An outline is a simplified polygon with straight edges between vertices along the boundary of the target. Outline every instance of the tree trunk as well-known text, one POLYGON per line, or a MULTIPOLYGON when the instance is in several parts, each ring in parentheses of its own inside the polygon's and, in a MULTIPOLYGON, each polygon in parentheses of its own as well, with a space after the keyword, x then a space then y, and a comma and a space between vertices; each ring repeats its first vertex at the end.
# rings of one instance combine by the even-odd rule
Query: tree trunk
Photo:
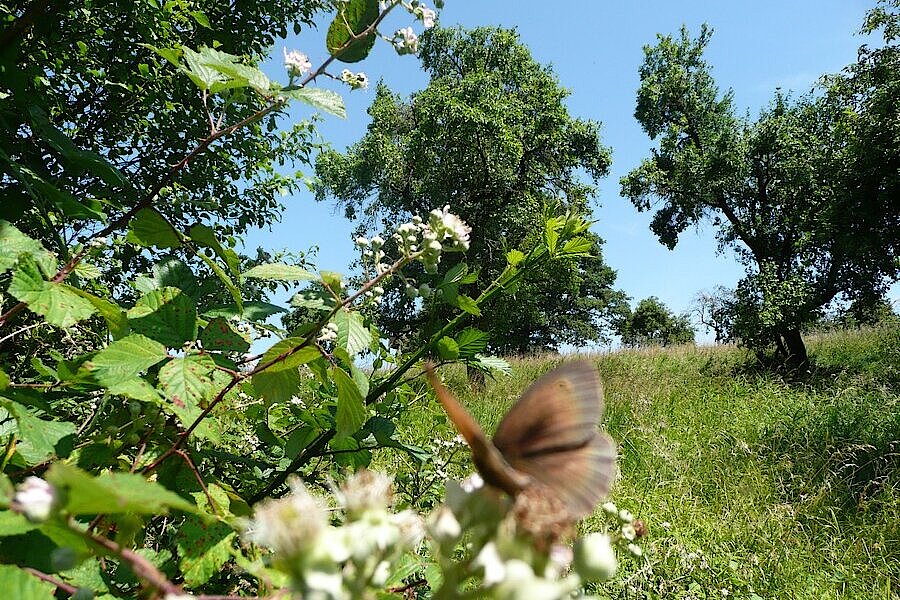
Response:
POLYGON ((809 365, 808 354, 799 329, 794 328, 784 331, 781 335, 787 353, 786 362, 790 367, 797 369, 806 369, 809 365))

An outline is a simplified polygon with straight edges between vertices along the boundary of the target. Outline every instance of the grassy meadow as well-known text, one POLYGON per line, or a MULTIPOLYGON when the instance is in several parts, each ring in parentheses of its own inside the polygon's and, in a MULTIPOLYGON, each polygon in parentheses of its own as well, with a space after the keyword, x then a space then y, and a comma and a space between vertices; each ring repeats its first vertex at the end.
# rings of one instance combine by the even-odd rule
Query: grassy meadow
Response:
MULTIPOLYGON (((619 444, 619 477, 610 499, 650 525, 642 559, 623 558, 619 576, 596 592, 609 598, 756 599, 900 598, 900 327, 812 335, 808 343, 814 366, 804 377, 780 375, 754 369, 746 352, 733 347, 687 347, 625 351, 591 356, 603 378, 606 401, 605 426, 619 444)), ((490 380, 482 390, 471 389, 462 371, 446 370, 447 382, 489 432, 526 385, 560 361, 559 356, 512 360, 513 375, 490 380)), ((411 441, 451 436, 435 402, 424 396, 404 427, 411 441)), ((410 477, 408 464, 392 465, 400 480, 410 477)), ((600 523, 589 518, 583 525, 587 530, 600 523)), ((438 476, 453 468, 439 464, 438 476)))

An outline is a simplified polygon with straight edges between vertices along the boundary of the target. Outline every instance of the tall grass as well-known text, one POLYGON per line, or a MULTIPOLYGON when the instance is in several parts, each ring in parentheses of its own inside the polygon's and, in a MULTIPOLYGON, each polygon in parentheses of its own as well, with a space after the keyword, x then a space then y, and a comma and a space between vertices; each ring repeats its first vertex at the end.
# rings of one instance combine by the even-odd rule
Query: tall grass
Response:
MULTIPOLYGON (((596 591, 611 598, 798 598, 900 598, 900 328, 885 328, 820 335, 809 341, 814 368, 806 375, 789 378, 748 367, 750 358, 738 348, 718 347, 635 350, 588 357, 597 365, 604 383, 607 408, 604 425, 619 444, 619 475, 611 499, 646 521, 650 529, 643 558, 624 562, 620 577, 596 591)), ((491 381, 481 390, 470 388, 462 371, 449 371, 448 383, 490 432, 526 385, 561 361, 559 356, 514 360, 512 375, 491 381)), ((410 439, 452 434, 434 407, 409 417, 406 429, 410 439)), ((590 517, 582 526, 587 529, 597 525, 590 517)))

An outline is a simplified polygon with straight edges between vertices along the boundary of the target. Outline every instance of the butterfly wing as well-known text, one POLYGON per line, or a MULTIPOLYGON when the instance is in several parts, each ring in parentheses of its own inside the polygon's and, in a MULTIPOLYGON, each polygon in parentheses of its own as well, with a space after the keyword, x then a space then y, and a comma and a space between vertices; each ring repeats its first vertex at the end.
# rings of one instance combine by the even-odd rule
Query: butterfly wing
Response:
POLYGON ((565 363, 541 378, 529 387, 501 422, 493 439, 494 444, 512 468, 531 477, 551 490, 566 506, 574 518, 589 514, 600 499, 608 493, 615 471, 615 446, 612 439, 596 430, 603 411, 602 386, 595 368, 587 361, 565 363))
POLYGON ((474 463, 487 483, 504 491, 511 495, 515 495, 524 487, 530 483, 530 479, 511 468, 503 456, 487 437, 481 428, 468 412, 440 382, 435 374, 431 365, 426 365, 425 370, 428 378, 446 412, 471 449, 474 463))

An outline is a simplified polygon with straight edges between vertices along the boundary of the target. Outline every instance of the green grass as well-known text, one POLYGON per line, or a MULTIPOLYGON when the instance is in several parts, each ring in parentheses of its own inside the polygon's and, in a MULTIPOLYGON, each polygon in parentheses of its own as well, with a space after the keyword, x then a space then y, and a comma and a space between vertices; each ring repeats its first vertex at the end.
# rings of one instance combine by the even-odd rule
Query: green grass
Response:
MULTIPOLYGON (((624 562, 620 576, 597 592, 615 598, 866 598, 900 599, 900 329, 883 328, 823 335, 809 339, 814 368, 805 376, 789 378, 752 369, 746 353, 733 347, 654 349, 592 356, 604 381, 607 407, 605 425, 619 445, 619 475, 611 499, 649 524, 650 536, 642 541, 645 557, 624 562)), ((561 360, 557 357, 514 360, 512 375, 488 382, 482 391, 470 388, 461 370, 445 372, 449 384, 490 432, 525 386, 561 360)), ((420 408, 402 427, 411 440, 451 435, 433 405, 420 408)), ((600 522, 587 519, 586 530, 600 522)))

